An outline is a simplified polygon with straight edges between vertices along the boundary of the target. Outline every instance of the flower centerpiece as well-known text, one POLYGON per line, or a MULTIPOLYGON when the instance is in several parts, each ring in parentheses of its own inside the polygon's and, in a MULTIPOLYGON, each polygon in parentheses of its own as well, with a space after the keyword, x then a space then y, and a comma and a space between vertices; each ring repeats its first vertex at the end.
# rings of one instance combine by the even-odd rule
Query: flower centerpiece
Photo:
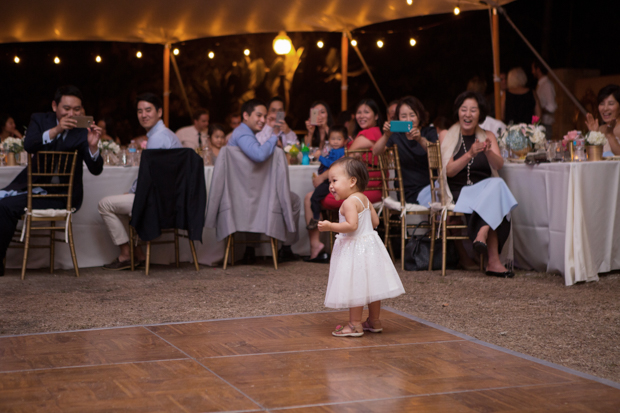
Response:
POLYGON ((98 145, 99 149, 102 153, 103 158, 104 160, 104 164, 109 165, 113 165, 117 163, 117 159, 115 155, 120 152, 120 146, 111 140, 100 140, 98 145))
POLYGON ((536 115, 532 119, 533 124, 527 124, 523 123, 517 124, 509 124, 503 133, 502 132, 499 138, 499 144, 506 148, 511 150, 513 154, 517 155, 518 157, 523 158, 532 148, 539 149, 544 148, 546 133, 545 127, 540 124, 540 120, 536 115))
POLYGON ((607 140, 604 134, 598 131, 590 131, 586 136, 586 150, 589 161, 597 161, 602 160, 603 148, 606 143, 607 145, 607 140))
POLYGON ((7 165, 12 166, 17 165, 20 153, 24 151, 23 141, 20 138, 8 137, 2 143, 4 150, 8 153, 6 159, 7 165))
POLYGON ((294 143, 296 144, 290 144, 285 147, 284 148, 285 153, 286 153, 289 164, 293 165, 294 164, 298 164, 299 162, 299 158, 298 156, 300 152, 299 146, 299 142, 298 141, 294 143))

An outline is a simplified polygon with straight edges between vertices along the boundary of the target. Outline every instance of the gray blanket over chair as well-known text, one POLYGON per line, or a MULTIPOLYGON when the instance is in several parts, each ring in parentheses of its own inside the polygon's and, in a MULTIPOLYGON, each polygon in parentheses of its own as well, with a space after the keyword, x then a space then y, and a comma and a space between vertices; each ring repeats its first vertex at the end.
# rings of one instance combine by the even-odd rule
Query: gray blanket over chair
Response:
POLYGON ((220 151, 215 165, 209 193, 205 226, 216 229, 217 240, 221 241, 234 232, 246 232, 261 233, 282 241, 286 240, 287 232, 296 232, 296 223, 293 218, 291 203, 288 166, 284 151, 276 147, 274 153, 267 161, 256 163, 248 158, 239 147, 224 146, 220 151))

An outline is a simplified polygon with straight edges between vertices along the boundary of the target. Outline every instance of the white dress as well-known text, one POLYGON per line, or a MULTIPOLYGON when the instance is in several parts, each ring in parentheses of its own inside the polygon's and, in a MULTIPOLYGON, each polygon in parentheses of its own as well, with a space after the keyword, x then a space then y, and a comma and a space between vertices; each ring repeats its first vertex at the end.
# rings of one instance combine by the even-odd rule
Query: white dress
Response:
MULTIPOLYGON (((373 229, 369 203, 358 215, 358 227, 356 231, 337 235, 330 262, 330 270, 325 302, 325 307, 336 308, 346 308, 362 306, 376 301, 399 296, 405 292, 399 276, 381 239, 373 229)), ((339 212, 339 222, 345 222, 345 217, 339 212)), ((354 196, 359 201, 363 204, 361 200, 354 196)))

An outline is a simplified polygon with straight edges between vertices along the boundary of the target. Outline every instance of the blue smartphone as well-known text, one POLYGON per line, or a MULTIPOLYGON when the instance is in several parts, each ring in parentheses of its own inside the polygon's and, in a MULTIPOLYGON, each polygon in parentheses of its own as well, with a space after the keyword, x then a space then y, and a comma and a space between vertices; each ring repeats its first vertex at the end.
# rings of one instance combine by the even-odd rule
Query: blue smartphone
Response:
POLYGON ((406 133, 411 131, 413 127, 413 125, 411 121, 390 121, 390 131, 393 132, 402 132, 406 133))

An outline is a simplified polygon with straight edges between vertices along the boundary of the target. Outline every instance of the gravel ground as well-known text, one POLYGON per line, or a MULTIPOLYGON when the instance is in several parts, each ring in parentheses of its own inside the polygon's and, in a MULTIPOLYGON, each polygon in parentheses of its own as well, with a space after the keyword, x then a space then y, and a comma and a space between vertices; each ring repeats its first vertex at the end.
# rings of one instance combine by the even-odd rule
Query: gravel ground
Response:
MULTIPOLYGON (((149 278, 141 271, 110 272, 99 268, 81 268, 81 278, 75 278, 73 271, 59 271, 54 275, 35 270, 29 272, 25 281, 19 279, 18 270, 8 270, 5 277, 0 278, 0 335, 31 333, 236 317, 322 311, 329 266, 299 262, 281 264, 280 269, 275 271, 268 260, 261 260, 257 265, 249 266, 238 265, 227 269, 203 267, 196 273, 190 264, 183 264, 180 269, 170 266, 153 266, 149 278)), ((514 279, 495 279, 477 272, 449 271, 445 279, 437 272, 399 272, 408 294, 383 302, 394 308, 487 342, 620 383, 620 273, 603 275, 599 282, 564 287, 562 276, 519 271, 514 279)))

